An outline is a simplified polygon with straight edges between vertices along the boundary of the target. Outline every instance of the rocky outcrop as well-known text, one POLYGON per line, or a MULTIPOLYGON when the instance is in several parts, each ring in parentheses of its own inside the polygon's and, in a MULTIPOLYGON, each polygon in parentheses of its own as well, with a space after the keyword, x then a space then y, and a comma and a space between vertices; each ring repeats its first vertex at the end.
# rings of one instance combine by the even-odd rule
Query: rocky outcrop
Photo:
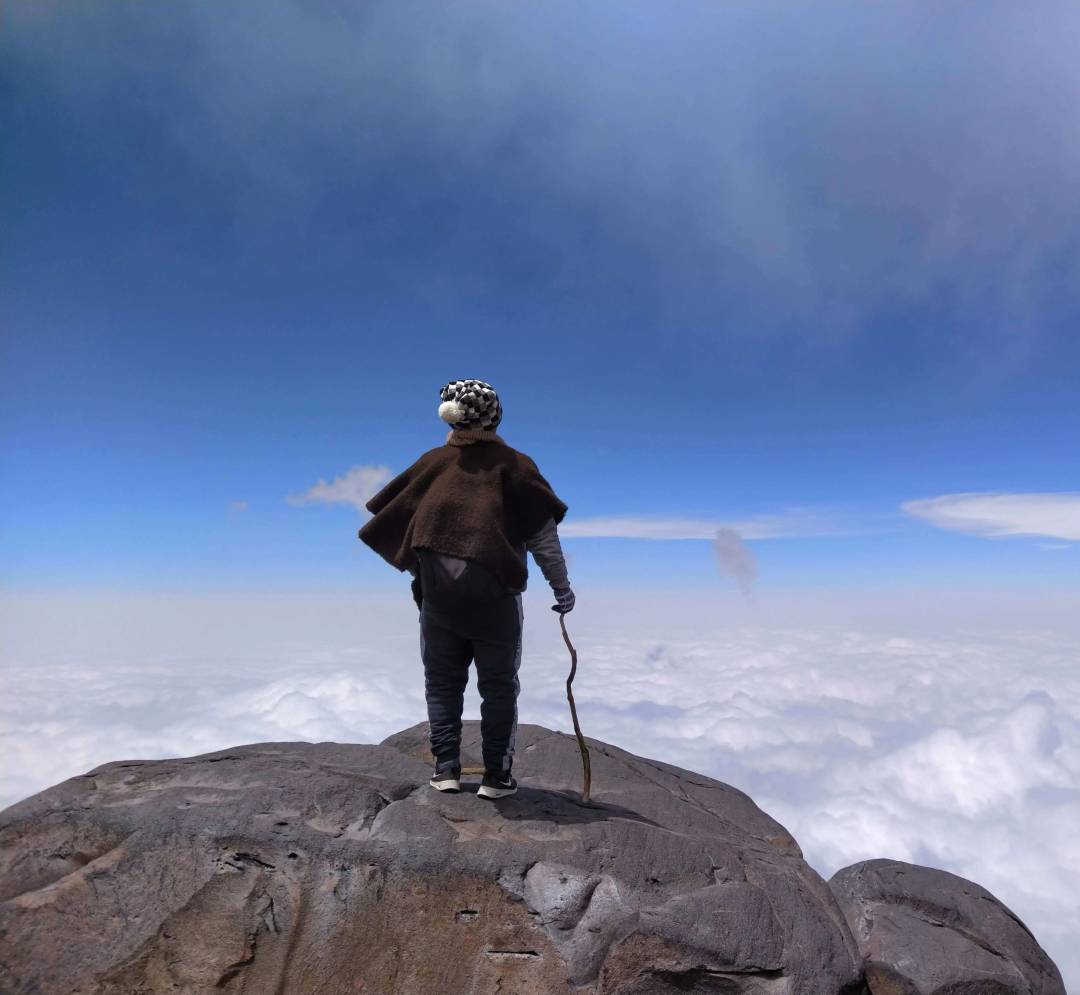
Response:
POLYGON ((829 881, 865 958, 865 973, 873 995, 1066 995, 1061 974, 1023 922, 988 891, 966 879, 944 871, 894 860, 878 859, 855 864, 838 871, 829 881))
MULTIPOLYGON (((372 745, 263 743, 188 758, 107 763, 0 812, 0 990, 7 995, 138 995, 214 992, 256 995, 545 995, 570 991, 595 995, 661 995, 687 992, 768 995, 856 995, 864 992, 862 955, 832 890, 806 863, 793 838, 742 792, 717 781, 592 740, 593 801, 579 800, 580 762, 574 737, 528 724, 518 727, 515 768, 520 792, 493 803, 481 800, 474 783, 455 796, 430 789, 426 723, 372 745)), ((464 762, 480 764, 478 723, 467 722, 464 731, 464 762)))

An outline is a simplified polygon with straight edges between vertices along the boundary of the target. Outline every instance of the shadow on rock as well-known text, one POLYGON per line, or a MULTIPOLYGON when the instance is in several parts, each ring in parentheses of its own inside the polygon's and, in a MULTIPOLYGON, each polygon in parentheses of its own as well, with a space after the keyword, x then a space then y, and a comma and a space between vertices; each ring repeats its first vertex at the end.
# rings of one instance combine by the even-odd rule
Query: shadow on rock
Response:
MULTIPOLYGON (((500 799, 483 801, 494 806, 503 818, 518 820, 543 820, 563 825, 589 823, 618 819, 636 822, 647 826, 659 828, 660 824, 636 811, 621 805, 593 800, 584 803, 579 797, 568 792, 541 789, 519 785, 517 793, 500 799)), ((463 786, 463 793, 469 790, 471 786, 463 786)))

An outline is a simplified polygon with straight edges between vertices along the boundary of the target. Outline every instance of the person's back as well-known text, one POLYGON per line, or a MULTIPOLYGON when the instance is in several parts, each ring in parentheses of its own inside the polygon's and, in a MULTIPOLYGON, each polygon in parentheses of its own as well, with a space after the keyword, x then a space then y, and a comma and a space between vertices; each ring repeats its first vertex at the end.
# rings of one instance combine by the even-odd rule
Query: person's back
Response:
POLYGON ((527 585, 527 552, 531 552, 556 596, 555 612, 569 612, 575 603, 556 526, 567 510, 530 458, 509 448, 495 430, 502 417, 501 403, 493 388, 481 380, 452 381, 441 389, 439 415, 453 426, 443 447, 429 452, 367 503, 376 516, 359 535, 393 564, 413 573, 413 594, 420 611, 421 644, 434 771, 430 784, 441 790, 459 790, 461 718, 470 662, 476 661, 485 772, 479 795, 496 799, 517 789, 511 771, 516 731, 523 621, 522 594, 527 585), (478 445, 499 447, 463 455, 462 448, 478 445))

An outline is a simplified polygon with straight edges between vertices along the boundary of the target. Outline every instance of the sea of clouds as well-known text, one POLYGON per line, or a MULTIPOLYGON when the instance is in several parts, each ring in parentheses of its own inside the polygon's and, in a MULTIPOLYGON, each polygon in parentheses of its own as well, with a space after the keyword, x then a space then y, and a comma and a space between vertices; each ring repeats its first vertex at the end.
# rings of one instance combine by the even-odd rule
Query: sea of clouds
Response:
MULTIPOLYGON (((811 864, 826 877, 848 863, 881 855, 948 869, 988 888, 1025 921, 1062 970, 1071 991, 1080 992, 1080 628, 1068 601, 1054 598, 758 594, 755 602, 739 601, 730 591, 626 593, 585 594, 566 624, 580 656, 575 695, 585 733, 638 753, 711 775, 746 791, 795 835, 811 864)), ((0 807, 111 760, 189 756, 238 744, 282 740, 373 742, 426 718, 417 616, 405 585, 399 595, 19 596, 4 604, 0 807)), ((564 686, 570 660, 541 583, 525 594, 526 633, 519 719, 571 731, 564 686)), ((465 718, 479 718, 479 699, 470 683, 465 718)))

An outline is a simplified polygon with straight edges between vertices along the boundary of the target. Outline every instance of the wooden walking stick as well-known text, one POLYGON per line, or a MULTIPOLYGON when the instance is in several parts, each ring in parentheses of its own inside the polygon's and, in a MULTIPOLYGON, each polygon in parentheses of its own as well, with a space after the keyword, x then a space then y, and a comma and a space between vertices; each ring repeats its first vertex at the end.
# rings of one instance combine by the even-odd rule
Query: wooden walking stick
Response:
POLYGON ((577 661, 577 654, 567 634, 564 618, 565 612, 560 612, 559 617, 562 634, 571 656, 571 669, 566 684, 567 695, 570 707, 574 728, 582 758, 583 776, 583 783, 582 800, 589 803, 591 784, 591 769, 590 756, 580 728, 571 686, 576 673, 577 661))

